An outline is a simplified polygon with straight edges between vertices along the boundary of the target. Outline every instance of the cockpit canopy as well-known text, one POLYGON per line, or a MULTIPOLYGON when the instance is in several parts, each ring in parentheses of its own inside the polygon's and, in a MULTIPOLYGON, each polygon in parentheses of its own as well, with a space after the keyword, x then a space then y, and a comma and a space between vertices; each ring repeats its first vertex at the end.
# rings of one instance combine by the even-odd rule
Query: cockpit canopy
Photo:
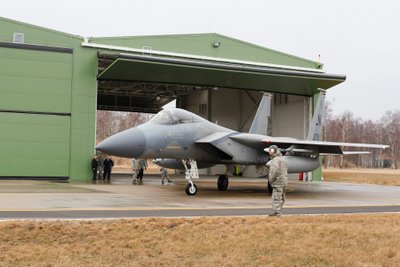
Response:
POLYGON ((151 122, 159 124, 177 124, 190 123, 203 121, 206 120, 199 116, 185 110, 176 108, 172 108, 170 109, 166 109, 159 112, 156 116, 151 119, 151 122))

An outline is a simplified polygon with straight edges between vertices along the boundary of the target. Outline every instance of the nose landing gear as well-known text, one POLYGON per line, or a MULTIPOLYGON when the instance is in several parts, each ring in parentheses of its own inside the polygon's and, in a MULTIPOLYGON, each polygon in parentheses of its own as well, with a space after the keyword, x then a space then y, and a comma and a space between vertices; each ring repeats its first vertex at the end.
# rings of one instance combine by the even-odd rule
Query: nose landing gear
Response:
POLYGON ((182 162, 185 168, 185 179, 189 182, 186 187, 185 190, 186 194, 189 196, 191 196, 196 195, 197 191, 197 186, 193 183, 192 179, 198 179, 199 177, 199 175, 196 161, 192 159, 187 159, 189 160, 182 160, 182 162))

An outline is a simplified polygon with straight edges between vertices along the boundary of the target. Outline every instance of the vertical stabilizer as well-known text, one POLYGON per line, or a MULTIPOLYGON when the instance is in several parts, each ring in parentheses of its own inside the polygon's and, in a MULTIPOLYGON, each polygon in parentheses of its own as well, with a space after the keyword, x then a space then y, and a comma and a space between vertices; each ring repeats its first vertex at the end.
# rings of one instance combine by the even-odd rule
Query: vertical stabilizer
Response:
POLYGON ((268 119, 270 115, 271 105, 272 94, 268 93, 264 93, 260 103, 256 114, 250 128, 249 133, 266 135, 267 131, 268 123, 268 119))
POLYGON ((312 120, 310 124, 307 139, 308 140, 320 141, 322 136, 322 124, 323 116, 325 105, 326 91, 319 88, 320 92, 317 103, 312 120))

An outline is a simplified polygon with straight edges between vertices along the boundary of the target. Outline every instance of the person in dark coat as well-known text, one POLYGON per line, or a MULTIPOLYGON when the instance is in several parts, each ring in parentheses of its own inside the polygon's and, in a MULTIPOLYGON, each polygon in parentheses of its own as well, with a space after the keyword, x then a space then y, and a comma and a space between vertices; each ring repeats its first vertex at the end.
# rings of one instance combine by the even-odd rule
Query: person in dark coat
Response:
POLYGON ((97 155, 95 155, 92 160, 91 162, 92 174, 93 172, 92 180, 95 181, 96 181, 97 175, 97 171, 99 164, 98 158, 97 155))
POLYGON ((110 180, 111 172, 113 165, 114 167, 114 162, 112 160, 110 156, 109 156, 104 160, 103 164, 104 168, 104 179, 109 180, 110 180))
POLYGON ((143 179, 144 171, 147 167, 147 163, 146 159, 139 159, 139 171, 137 177, 138 182, 139 180, 139 184, 142 184, 143 183, 143 179))

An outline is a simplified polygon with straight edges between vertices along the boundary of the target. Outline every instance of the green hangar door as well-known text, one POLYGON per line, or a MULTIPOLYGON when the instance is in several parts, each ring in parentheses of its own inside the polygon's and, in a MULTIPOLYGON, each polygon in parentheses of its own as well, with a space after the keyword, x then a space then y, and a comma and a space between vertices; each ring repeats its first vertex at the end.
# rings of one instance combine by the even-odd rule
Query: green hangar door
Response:
POLYGON ((70 146, 71 94, 72 66, 72 49, 68 49, 18 44, 8 44, 0 43, 0 160, 0 178, 27 178, 65 179, 69 178, 70 146))

